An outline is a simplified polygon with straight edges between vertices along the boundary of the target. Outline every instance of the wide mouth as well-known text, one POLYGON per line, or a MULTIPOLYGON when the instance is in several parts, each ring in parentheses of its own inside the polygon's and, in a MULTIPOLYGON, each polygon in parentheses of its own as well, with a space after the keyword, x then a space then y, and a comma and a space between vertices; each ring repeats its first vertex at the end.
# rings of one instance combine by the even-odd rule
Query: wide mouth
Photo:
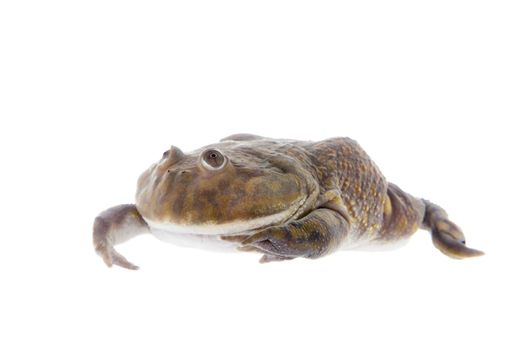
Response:
POLYGON ((189 234, 212 235, 235 235, 244 234, 271 226, 282 224, 296 217, 297 213, 301 210, 307 198, 306 196, 296 203, 290 206, 287 210, 274 214, 258 218, 246 220, 240 220, 224 223, 214 223, 210 222, 198 223, 162 222, 146 218, 144 218, 151 230, 158 230, 175 234, 189 234))

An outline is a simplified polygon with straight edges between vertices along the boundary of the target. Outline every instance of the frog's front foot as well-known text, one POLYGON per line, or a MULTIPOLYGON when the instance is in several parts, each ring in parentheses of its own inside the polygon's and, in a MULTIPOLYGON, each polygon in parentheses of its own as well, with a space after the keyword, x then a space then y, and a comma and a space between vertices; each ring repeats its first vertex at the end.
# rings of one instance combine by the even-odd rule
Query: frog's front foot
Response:
POLYGON ((310 258, 317 258, 327 254, 337 247, 348 231, 348 223, 338 212, 325 208, 315 210, 308 215, 301 219, 290 222, 281 226, 272 226, 261 230, 251 235, 237 236, 223 236, 222 239, 239 242, 240 246, 238 249, 242 251, 254 251, 264 254, 260 261, 262 263, 266 262, 287 260, 299 257, 310 258))
POLYGON ((265 254, 260 258, 259 262, 262 263, 266 263, 278 261, 282 261, 294 259, 295 258, 289 257, 278 256, 276 255, 265 254))
POLYGON ((139 213, 134 205, 120 205, 109 209, 101 213, 95 220, 93 230, 93 241, 95 250, 102 258, 108 267, 115 265, 128 269, 137 270, 138 267, 130 262, 115 250, 114 245, 121 243, 139 234, 148 232, 149 228, 139 213))
POLYGON ((240 242, 241 246, 239 249, 247 251, 252 249, 260 252, 264 254, 260 262, 266 262, 290 259, 298 257, 307 256, 310 249, 306 244, 298 244, 291 231, 284 227, 269 227, 250 236, 240 242))
POLYGON ((277 261, 282 261, 294 259, 294 257, 287 257, 280 254, 275 251, 272 253, 259 248, 254 245, 244 245, 241 243, 251 237, 251 235, 242 234, 244 235, 224 235, 220 236, 221 240, 232 242, 239 244, 237 248, 238 251, 245 252, 261 253, 262 255, 259 261, 261 263, 265 263, 277 261))
POLYGON ((102 258, 104 262, 108 267, 112 267, 114 265, 120 266, 127 269, 133 270, 137 270, 139 267, 128 261, 125 257, 118 253, 110 243, 103 239, 102 238, 99 242, 94 242, 96 251, 102 258))
MULTIPOLYGON (((271 253, 268 251, 263 250, 253 245, 240 245, 237 249, 243 252, 250 252, 261 253, 262 255, 259 261, 261 263, 266 263, 280 261, 291 260, 295 257, 289 257, 278 254, 275 252, 271 253)), ((221 238, 224 240, 233 241, 239 243, 243 243, 241 242, 251 237, 248 235, 241 236, 237 236, 231 240, 231 237, 225 236, 221 238)))

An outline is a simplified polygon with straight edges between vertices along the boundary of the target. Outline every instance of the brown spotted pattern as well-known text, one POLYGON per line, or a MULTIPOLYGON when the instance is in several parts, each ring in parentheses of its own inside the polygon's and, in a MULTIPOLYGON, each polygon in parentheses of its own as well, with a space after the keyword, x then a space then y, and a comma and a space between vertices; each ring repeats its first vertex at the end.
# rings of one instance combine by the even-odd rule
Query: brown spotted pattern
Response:
POLYGON ((249 144, 237 142, 228 142, 212 145, 183 156, 171 157, 174 148, 158 163, 153 165, 139 178, 136 199, 137 206, 141 214, 147 219, 154 221, 189 225, 214 224, 251 220, 280 213, 292 207, 299 209, 313 191, 314 182, 309 173, 301 169, 300 163, 294 158, 284 159, 276 156, 281 148, 281 144, 273 141, 256 141, 249 144), (202 166, 199 155, 209 149, 218 149, 227 159, 225 166, 219 170, 211 170, 202 166))
POLYGON ((411 198, 396 187, 391 189, 379 169, 356 142, 348 138, 337 138, 316 142, 269 139, 250 135, 230 137, 217 144, 209 145, 186 155, 174 147, 166 153, 161 161, 148 169, 139 180, 137 195, 137 206, 142 215, 149 220, 191 225, 206 224, 217 224, 254 219, 282 212, 293 206, 297 207, 294 214, 280 224, 259 232, 259 238, 264 237, 271 231, 273 236, 263 241, 246 240, 241 244, 254 246, 265 251, 277 255, 276 249, 281 251, 281 256, 300 256, 317 257, 332 251, 346 239, 370 241, 377 240, 392 240, 413 233, 423 219, 423 212, 417 208, 417 201, 403 203, 399 198, 411 198), (222 170, 216 171, 202 167, 199 161, 201 154, 207 154, 208 150, 219 150, 228 161, 222 170), (384 209, 392 206, 390 216, 384 209))

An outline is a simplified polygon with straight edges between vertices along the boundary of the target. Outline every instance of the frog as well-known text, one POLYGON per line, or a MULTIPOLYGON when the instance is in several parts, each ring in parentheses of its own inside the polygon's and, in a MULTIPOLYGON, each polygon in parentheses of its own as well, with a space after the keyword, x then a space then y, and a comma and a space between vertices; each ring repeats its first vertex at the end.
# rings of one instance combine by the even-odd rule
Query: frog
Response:
POLYGON ((220 251, 259 253, 261 263, 291 260, 298 258, 316 259, 340 250, 381 250, 402 245, 419 229, 429 231, 435 247, 447 256, 458 259, 480 256, 484 252, 467 247, 464 234, 457 224, 450 220, 446 211, 429 200, 413 196, 387 180, 378 167, 356 141, 345 136, 316 141, 306 141, 270 138, 251 134, 234 134, 217 142, 187 153, 173 145, 138 178, 134 204, 117 205, 102 212, 95 218, 93 226, 93 241, 95 250, 109 268, 114 265, 133 270, 139 269, 116 250, 115 246, 142 234, 150 234, 161 240, 182 246, 220 251))

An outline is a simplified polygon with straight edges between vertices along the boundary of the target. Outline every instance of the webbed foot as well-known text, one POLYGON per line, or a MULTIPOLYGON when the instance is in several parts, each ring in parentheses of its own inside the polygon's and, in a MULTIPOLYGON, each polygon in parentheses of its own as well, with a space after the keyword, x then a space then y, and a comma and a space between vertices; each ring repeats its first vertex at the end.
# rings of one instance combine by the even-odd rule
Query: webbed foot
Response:
POLYGON ((95 249, 97 253, 101 256, 105 264, 109 267, 116 265, 127 269, 134 270, 138 270, 139 267, 130 262, 123 256, 115 250, 113 246, 110 245, 106 242, 102 241, 95 244, 95 249))
MULTIPOLYGON (((253 245, 241 245, 236 249, 243 252, 248 252, 261 253, 262 255, 258 262, 262 263, 266 263, 278 261, 292 260, 294 257, 288 257, 280 255, 276 255, 269 252, 261 249, 253 245)), ((231 236, 231 235, 220 236, 221 239, 226 241, 240 243, 240 244, 251 236, 249 235, 237 235, 231 236)))

